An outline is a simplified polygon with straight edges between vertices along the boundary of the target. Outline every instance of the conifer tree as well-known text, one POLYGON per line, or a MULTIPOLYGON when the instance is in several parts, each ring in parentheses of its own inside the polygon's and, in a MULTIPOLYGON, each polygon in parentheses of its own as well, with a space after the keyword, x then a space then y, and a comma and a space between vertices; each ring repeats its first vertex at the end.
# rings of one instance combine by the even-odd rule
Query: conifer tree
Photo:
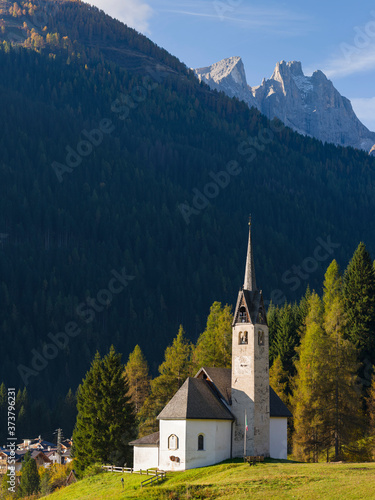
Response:
POLYGON ((127 377, 129 386, 129 395, 134 406, 135 413, 138 414, 146 398, 150 392, 150 381, 148 364, 139 345, 135 345, 134 352, 130 353, 128 361, 125 368, 125 373, 127 377))
POLYGON ((309 298, 309 310, 306 320, 306 327, 299 349, 299 358, 296 364, 297 374, 295 378, 293 395, 292 399, 295 430, 293 438, 293 451, 296 458, 306 461, 318 461, 319 452, 325 444, 324 439, 324 419, 323 415, 324 403, 322 392, 326 377, 321 368, 327 352, 327 341, 323 326, 323 311, 322 302, 314 291, 309 298))
POLYGON ((296 355, 296 348, 299 343, 299 338, 298 331, 299 325, 297 321, 298 309, 297 305, 284 304, 279 313, 278 321, 275 338, 273 344, 273 348, 274 354, 277 354, 281 361, 283 369, 287 371, 292 376, 294 372, 294 362, 296 355))
POLYGON ((370 455, 371 455, 373 460, 375 457, 375 373, 373 373, 368 397, 366 402, 367 404, 367 423, 368 427, 370 455))
POLYGON ((76 470, 80 475, 87 466, 97 461, 123 465, 125 461, 130 464, 131 456, 131 450, 127 443, 134 437, 135 428, 133 408, 128 395, 128 385, 121 362, 121 355, 117 353, 112 345, 109 352, 102 360, 97 353, 87 374, 79 388, 77 396, 77 403, 78 413, 76 425, 73 435, 76 470))
POLYGON ((361 242, 355 252, 344 274, 344 308, 347 318, 347 326, 344 335, 360 349, 360 358, 362 362, 366 361, 375 364, 375 275, 372 260, 363 242, 361 242))
POLYGON ((221 303, 216 301, 211 306, 205 331, 199 336, 193 357, 194 361, 194 367, 196 370, 203 366, 214 367, 224 367, 229 368, 231 365, 232 329, 233 316, 229 304, 222 307, 221 303))
POLYGON ((139 414, 140 425, 139 430, 139 436, 143 436, 158 430, 158 425, 156 417, 167 403, 174 395, 184 382, 187 377, 192 375, 192 364, 191 360, 192 346, 190 342, 185 338, 185 333, 181 324, 177 336, 173 341, 172 346, 168 346, 165 351, 165 360, 159 367, 159 371, 160 375, 151 381, 151 390, 150 394, 146 399, 139 414))
POLYGON ((57 425, 62 427, 64 431, 66 437, 71 437, 77 416, 77 400, 75 395, 70 388, 64 399, 62 407, 61 425, 57 425))
POLYGON ((326 403, 324 410, 325 416, 325 428, 327 447, 334 446, 334 459, 337 460, 342 457, 343 447, 351 444, 355 439, 357 429, 361 423, 361 404, 360 395, 356 386, 356 372, 358 368, 357 351, 354 345, 343 337, 346 324, 346 316, 344 311, 343 294, 343 286, 337 262, 334 260, 328 268, 325 277, 323 294, 324 312, 324 326, 327 337, 327 352, 323 363, 325 363, 326 379, 322 390, 326 403))
POLYGON ((278 356, 276 345, 276 337, 278 328, 280 311, 278 306, 277 308, 271 301, 267 313, 267 321, 269 329, 269 354, 271 365, 278 356))
MULTIPOLYGON (((4 383, 4 381, 0 386, 0 416, 1 422, 5 422, 7 414, 7 389, 4 383)), ((0 443, 5 443, 7 435, 5 425, 1 425, 3 426, 0 426, 0 443)))
POLYGON ((21 474, 21 478, 19 490, 19 494, 22 496, 29 496, 39 492, 40 488, 40 480, 37 467, 35 460, 31 458, 29 450, 25 455, 22 467, 21 474))
POLYGON ((277 357, 274 361, 269 371, 269 383, 272 388, 284 403, 284 404, 289 405, 289 396, 287 390, 289 379, 288 372, 283 369, 282 363, 280 357, 277 357))

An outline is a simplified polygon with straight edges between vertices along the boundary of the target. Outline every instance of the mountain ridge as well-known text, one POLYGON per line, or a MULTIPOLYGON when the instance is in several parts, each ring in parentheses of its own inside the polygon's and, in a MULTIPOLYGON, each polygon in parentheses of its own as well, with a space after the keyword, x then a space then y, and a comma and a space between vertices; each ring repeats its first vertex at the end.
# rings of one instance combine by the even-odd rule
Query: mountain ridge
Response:
POLYGON ((250 86, 246 80, 245 71, 241 58, 237 56, 224 59, 210 66, 193 70, 199 79, 208 84, 211 88, 225 92, 228 96, 237 98, 258 109, 270 119, 277 118, 297 132, 330 143, 342 146, 349 146, 369 152, 375 144, 375 134, 362 124, 355 114, 350 101, 338 92, 331 81, 319 70, 315 71, 310 78, 304 75, 301 62, 297 61, 281 61, 277 63, 269 80, 264 78, 261 84, 257 86, 250 86), (237 68, 241 68, 242 79, 239 84, 237 68))

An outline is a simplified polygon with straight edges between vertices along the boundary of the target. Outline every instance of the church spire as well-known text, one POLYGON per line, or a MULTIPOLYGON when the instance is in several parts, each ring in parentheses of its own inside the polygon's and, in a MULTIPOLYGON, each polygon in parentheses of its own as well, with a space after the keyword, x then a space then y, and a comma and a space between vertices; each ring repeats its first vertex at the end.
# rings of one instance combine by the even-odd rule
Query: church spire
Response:
POLYGON ((251 291, 256 291, 257 289, 255 275, 255 270, 254 263, 252 246, 251 231, 251 215, 249 218, 249 233, 246 265, 244 283, 243 289, 251 291))

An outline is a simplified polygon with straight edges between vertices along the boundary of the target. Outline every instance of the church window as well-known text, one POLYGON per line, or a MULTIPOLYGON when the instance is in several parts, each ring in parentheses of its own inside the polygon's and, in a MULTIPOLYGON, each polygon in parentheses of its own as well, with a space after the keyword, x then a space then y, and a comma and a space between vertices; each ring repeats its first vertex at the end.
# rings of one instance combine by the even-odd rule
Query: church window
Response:
POLYGON ((248 344, 248 331, 242 332, 243 331, 239 332, 239 344, 248 344))
POLYGON ((168 449, 171 450, 177 450, 178 448, 178 437, 174 434, 173 434, 168 437, 168 449))
POLYGON ((260 346, 264 346, 265 341, 264 338, 264 332, 263 330, 259 330, 258 333, 258 345, 260 346))
POLYGON ((244 323, 247 322, 247 317, 246 308, 243 306, 242 306, 239 311, 239 322, 240 322, 244 323))
POLYGON ((204 450, 204 436, 203 434, 199 434, 198 437, 198 450, 204 450))

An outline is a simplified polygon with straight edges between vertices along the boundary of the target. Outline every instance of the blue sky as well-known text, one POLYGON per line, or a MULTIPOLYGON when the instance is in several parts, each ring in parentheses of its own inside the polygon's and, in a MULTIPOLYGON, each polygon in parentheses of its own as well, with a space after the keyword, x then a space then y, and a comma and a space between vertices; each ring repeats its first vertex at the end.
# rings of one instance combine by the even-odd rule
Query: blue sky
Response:
POLYGON ((248 83, 253 86, 261 83, 263 77, 270 77, 277 61, 301 60, 305 75, 319 68, 331 79, 338 90, 351 100, 358 117, 371 129, 375 131, 375 2, 366 0, 355 2, 346 0, 340 1, 317 0, 304 3, 292 0, 278 2, 266 0, 256 2, 248 0, 92 0, 94 4, 112 16, 145 34, 153 41, 173 54, 190 67, 207 66, 224 58, 236 55, 243 57, 248 83))

